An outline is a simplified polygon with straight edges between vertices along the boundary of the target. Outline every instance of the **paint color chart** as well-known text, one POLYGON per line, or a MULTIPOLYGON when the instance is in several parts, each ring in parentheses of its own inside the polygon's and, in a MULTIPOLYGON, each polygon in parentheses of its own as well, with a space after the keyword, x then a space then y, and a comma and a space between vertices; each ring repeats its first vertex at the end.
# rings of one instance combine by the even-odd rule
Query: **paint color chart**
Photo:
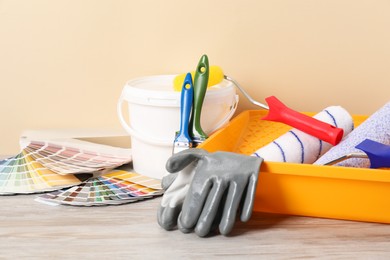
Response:
POLYGON ((36 199, 36 201, 52 205, 61 205, 59 204, 78 206, 90 206, 115 205, 129 203, 160 195, 164 192, 161 187, 161 181, 135 173, 123 170, 112 170, 111 172, 97 177, 93 177, 78 185, 70 188, 57 191, 40 195, 36 199))
POLYGON ((81 179, 74 175, 60 175, 44 167, 39 163, 33 160, 29 155, 24 152, 16 156, 2 161, 0 161, 0 194, 5 195, 13 194, 32 193, 55 190, 65 187, 73 186, 82 183, 81 179))
POLYGON ((131 161, 131 153, 130 149, 126 149, 79 141, 74 141, 67 140, 63 141, 52 142, 40 141, 31 141, 24 149, 34 160, 40 163, 45 167, 53 171, 63 175, 92 172, 115 168, 131 161))
POLYGON ((94 174, 112 169, 118 167, 131 161, 131 150, 103 145, 72 139, 62 139, 64 140, 46 141, 30 141, 22 150, 19 154, 13 157, 0 161, 0 194, 4 195, 13 194, 36 193, 57 190, 64 188, 81 184, 85 179, 85 173, 94 174))

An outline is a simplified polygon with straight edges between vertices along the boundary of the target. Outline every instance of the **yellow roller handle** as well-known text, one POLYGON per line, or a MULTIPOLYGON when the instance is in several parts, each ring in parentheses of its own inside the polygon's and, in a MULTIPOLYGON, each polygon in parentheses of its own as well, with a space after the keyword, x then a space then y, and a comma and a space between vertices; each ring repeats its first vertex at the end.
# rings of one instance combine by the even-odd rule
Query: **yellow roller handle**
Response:
MULTIPOLYGON (((222 69, 218 66, 210 66, 209 69, 209 78, 207 88, 208 88, 215 85, 220 83, 224 79, 224 75, 222 69)), ((174 83, 173 81, 174 87, 174 91, 176 91, 180 92, 182 89, 183 84, 186 74, 180 74, 174 78, 174 83)), ((191 72, 192 78, 194 78, 195 74, 195 70, 191 72)))

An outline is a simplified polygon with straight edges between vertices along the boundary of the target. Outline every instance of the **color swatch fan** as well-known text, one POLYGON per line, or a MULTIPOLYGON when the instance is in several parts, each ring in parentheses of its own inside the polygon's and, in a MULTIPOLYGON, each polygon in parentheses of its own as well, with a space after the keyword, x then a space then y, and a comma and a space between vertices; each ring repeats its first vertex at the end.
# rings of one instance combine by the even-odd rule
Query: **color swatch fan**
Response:
POLYGON ((24 149, 34 160, 40 163, 45 167, 53 171, 63 175, 69 174, 86 173, 94 172, 118 167, 131 161, 131 154, 130 149, 126 149, 103 145, 72 139, 62 139, 64 140, 46 141, 31 141, 24 149))
POLYGON ((161 181, 135 173, 123 170, 113 170, 110 172, 98 177, 93 177, 79 185, 70 188, 57 191, 51 193, 43 194, 37 197, 36 201, 48 204, 55 205, 64 204, 66 205, 81 206, 118 205, 137 201, 148 198, 151 198, 162 194, 161 181))
POLYGON ((60 175, 44 167, 39 163, 35 161, 24 151, 23 152, 14 157, 0 161, 0 194, 4 195, 9 194, 31 193, 55 190, 65 187, 73 186, 81 183, 82 179, 75 175, 60 175))
POLYGON ((86 179, 85 173, 92 174, 101 171, 117 167, 131 161, 131 153, 129 149, 124 149, 75 140, 68 140, 44 141, 32 141, 16 156, 0 161, 0 194, 18 194, 43 192, 56 190, 80 184, 86 179))

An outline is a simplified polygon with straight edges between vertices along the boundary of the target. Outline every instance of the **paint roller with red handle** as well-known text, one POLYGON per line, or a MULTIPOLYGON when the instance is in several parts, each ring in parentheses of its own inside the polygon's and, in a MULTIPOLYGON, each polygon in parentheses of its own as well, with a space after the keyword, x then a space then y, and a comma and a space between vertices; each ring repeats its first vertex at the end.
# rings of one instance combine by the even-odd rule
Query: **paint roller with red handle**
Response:
MULTIPOLYGON (((269 111, 268 115, 261 119, 284 123, 333 145, 339 144, 343 136, 343 129, 334 126, 293 110, 284 105, 280 100, 273 96, 266 98, 268 106, 252 99, 252 97, 241 87, 239 83, 232 78, 225 75, 220 67, 216 66, 209 66, 209 73, 208 88, 219 83, 224 79, 225 79, 233 83, 252 104, 259 106, 269 111)), ((182 85, 184 80, 185 74, 176 76, 174 80, 174 90, 180 91, 182 85)))
POLYGON ((223 78, 227 80, 232 82, 243 94, 250 102, 265 109, 270 112, 266 116, 261 119, 265 120, 274 121, 284 123, 313 136, 319 139, 329 143, 333 145, 337 145, 341 140, 343 138, 344 130, 304 114, 298 112, 288 107, 275 97, 271 96, 265 99, 269 106, 256 101, 252 99, 246 91, 241 87, 239 83, 230 77, 223 74, 223 78))
POLYGON ((293 110, 286 106, 279 100, 276 97, 272 96, 265 99, 269 107, 269 113, 261 119, 266 120, 280 122, 284 123, 302 131, 306 133, 316 137, 333 145, 338 144, 341 140, 344 133, 343 129, 334 126, 306 115, 293 110))

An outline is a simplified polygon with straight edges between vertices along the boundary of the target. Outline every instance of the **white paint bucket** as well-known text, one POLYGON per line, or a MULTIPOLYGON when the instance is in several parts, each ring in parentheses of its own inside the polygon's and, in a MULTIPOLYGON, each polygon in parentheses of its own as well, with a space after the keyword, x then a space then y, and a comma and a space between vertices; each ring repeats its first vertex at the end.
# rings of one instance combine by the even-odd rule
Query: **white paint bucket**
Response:
MULTIPOLYGON (((166 161, 172 155, 175 133, 180 129, 180 99, 181 93, 173 90, 173 80, 176 75, 164 75, 160 76, 153 76, 135 79, 128 82, 123 89, 117 105, 117 111, 121 124, 131 136, 133 165, 135 172, 151 177, 161 179, 167 172, 165 168, 166 161), (129 123, 125 120, 122 112, 124 102, 127 103, 129 115, 129 123)), ((238 96, 235 91, 235 87, 230 81, 224 80, 221 83, 208 89, 205 98, 202 109, 201 120, 202 129, 208 134, 212 133, 228 123, 237 108, 238 100, 238 96)))

